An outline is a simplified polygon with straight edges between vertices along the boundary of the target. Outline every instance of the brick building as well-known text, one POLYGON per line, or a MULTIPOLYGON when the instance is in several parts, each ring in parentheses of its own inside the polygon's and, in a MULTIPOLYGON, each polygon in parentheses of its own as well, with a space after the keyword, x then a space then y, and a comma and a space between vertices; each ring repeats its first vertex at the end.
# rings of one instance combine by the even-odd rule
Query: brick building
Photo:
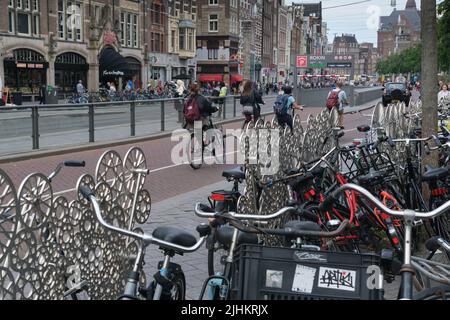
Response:
POLYGON ((420 12, 417 8, 415 0, 408 0, 406 5, 405 10, 395 10, 388 16, 384 16, 380 18, 380 26, 378 32, 378 48, 380 57, 384 59, 395 53, 401 52, 403 50, 414 46, 420 43, 421 39, 421 16, 420 12))
POLYGON ((107 80, 115 80, 120 85, 131 79, 139 87, 146 77, 146 57, 145 39, 146 1, 116 0, 77 1, 61 0, 54 1, 34 0, 0 0, 0 7, 5 9, 0 12, 0 75, 4 75, 5 86, 15 91, 20 91, 27 97, 36 95, 40 84, 56 85, 64 92, 72 92, 78 80, 82 79, 89 90, 97 91, 100 83, 107 80))
POLYGON ((240 62, 238 57, 239 45, 240 27, 239 14, 240 2, 236 0, 227 1, 223 0, 198 0, 197 43, 197 77, 199 82, 203 83, 215 81, 222 81, 229 85, 242 82, 243 78, 239 73, 240 62))

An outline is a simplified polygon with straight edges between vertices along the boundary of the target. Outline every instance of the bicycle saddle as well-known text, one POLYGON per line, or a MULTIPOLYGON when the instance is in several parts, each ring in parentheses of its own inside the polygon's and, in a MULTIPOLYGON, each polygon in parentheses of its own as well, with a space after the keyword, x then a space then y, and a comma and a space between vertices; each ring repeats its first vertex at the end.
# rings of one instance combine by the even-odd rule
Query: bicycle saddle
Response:
POLYGON ((245 174, 241 169, 240 167, 233 169, 224 171, 222 175, 224 177, 230 179, 239 179, 244 180, 245 178, 245 174))
POLYGON ((370 173, 366 175, 364 175, 358 178, 359 183, 363 185, 365 185, 377 183, 381 181, 385 175, 385 172, 383 171, 370 171, 370 173))
POLYGON ((367 125, 360 125, 362 126, 358 126, 357 129, 360 133, 365 133, 370 131, 371 129, 371 127, 367 125))
POLYGON ((434 181, 442 179, 448 176, 450 172, 450 166, 435 169, 430 166, 426 166, 426 173, 423 174, 422 179, 424 181, 434 181))
POLYGON ((181 246, 188 247, 194 246, 197 242, 196 237, 190 233, 176 227, 168 226, 163 226, 155 229, 152 235, 155 238, 177 245, 181 246))
MULTIPOLYGON (((228 225, 225 225, 217 229, 216 234, 217 240, 218 242, 228 248, 231 244, 234 231, 234 228, 228 225)), ((240 232, 240 230, 238 236, 238 241, 237 245, 244 244, 258 244, 258 238, 256 234, 240 232)))

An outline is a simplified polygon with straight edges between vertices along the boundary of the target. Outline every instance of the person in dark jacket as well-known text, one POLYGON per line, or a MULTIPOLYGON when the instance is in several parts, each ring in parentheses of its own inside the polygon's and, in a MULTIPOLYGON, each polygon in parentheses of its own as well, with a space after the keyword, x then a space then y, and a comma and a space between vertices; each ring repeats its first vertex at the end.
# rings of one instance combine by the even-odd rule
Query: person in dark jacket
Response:
POLYGON ((261 96, 255 86, 253 82, 249 80, 245 83, 241 97, 240 102, 243 107, 243 113, 246 118, 245 123, 252 122, 252 117, 255 122, 260 118, 261 110, 260 104, 265 104, 261 96))
MULTIPOLYGON (((204 126, 209 124, 209 117, 214 113, 218 111, 218 108, 213 106, 213 104, 200 93, 200 88, 198 84, 194 83, 189 86, 189 96, 186 101, 188 101, 195 98, 200 112, 202 121, 204 126)), ((190 123, 186 123, 184 126, 185 129, 192 129, 194 124, 190 123)))

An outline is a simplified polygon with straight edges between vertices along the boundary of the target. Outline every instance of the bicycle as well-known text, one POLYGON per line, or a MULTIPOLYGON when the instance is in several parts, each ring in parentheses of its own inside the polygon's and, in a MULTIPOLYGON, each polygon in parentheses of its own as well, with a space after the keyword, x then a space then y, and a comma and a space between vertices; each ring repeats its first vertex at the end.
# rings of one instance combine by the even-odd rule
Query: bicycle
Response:
POLYGON ((178 228, 169 226, 161 227, 155 229, 152 235, 130 231, 109 224, 102 218, 100 205, 93 191, 87 187, 84 186, 79 189, 86 200, 90 201, 95 213, 97 219, 103 227, 107 229, 139 242, 137 254, 134 262, 132 271, 129 274, 123 295, 119 297, 119 300, 138 300, 140 296, 150 300, 185 300, 186 282, 185 277, 180 265, 171 262, 171 258, 177 255, 182 255, 186 253, 194 252, 201 247, 210 231, 209 225, 200 225, 196 228, 201 238, 197 241, 195 236, 190 233, 178 228), (139 281, 142 271, 146 248, 151 244, 158 245, 164 254, 164 260, 158 264, 158 271, 154 276, 154 281, 145 289, 139 287, 139 281))
MULTIPOLYGON (((395 217, 404 218, 405 234, 405 238, 403 252, 403 265, 400 271, 401 275, 401 287, 399 291, 399 300, 410 300, 414 299, 413 290, 413 284, 415 271, 413 267, 412 250, 412 234, 415 218, 426 219, 431 219, 443 214, 450 209, 450 201, 430 212, 418 212, 409 209, 397 211, 387 207, 378 199, 367 190, 360 186, 353 184, 347 184, 342 186, 331 194, 325 200, 320 206, 320 210, 324 212, 331 210, 333 207, 334 203, 338 201, 338 196, 347 190, 351 190, 366 198, 375 206, 386 214, 395 217)), ((426 296, 418 296, 422 299, 426 299, 426 296)), ((443 276, 448 279, 448 273, 447 277, 443 276)), ((448 295, 449 291, 445 294, 448 295)))
POLYGON ((195 207, 195 214, 200 217, 204 218, 213 219, 210 224, 214 230, 215 227, 217 234, 217 241, 226 248, 225 256, 220 259, 223 266, 223 271, 212 274, 205 280, 199 299, 202 301, 208 286, 208 297, 212 300, 229 300, 235 266, 234 264, 236 251, 239 245, 248 244, 258 244, 258 238, 255 234, 260 234, 282 236, 288 239, 294 239, 292 247, 300 249, 311 249, 316 250, 321 249, 316 246, 312 246, 301 240, 305 238, 332 238, 344 232, 348 225, 348 220, 344 221, 337 230, 330 232, 322 231, 318 225, 314 225, 306 221, 297 221, 294 223, 286 224, 283 229, 269 229, 246 225, 242 221, 253 221, 266 222, 295 211, 300 216, 302 214, 292 207, 287 207, 269 215, 254 215, 238 214, 234 212, 216 212, 207 206, 197 203, 195 207))

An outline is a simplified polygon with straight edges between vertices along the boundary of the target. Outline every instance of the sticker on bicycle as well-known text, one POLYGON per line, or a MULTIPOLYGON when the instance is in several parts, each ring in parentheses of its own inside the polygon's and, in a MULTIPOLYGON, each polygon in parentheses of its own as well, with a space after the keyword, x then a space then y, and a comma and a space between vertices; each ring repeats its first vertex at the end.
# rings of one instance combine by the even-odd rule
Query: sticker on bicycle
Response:
POLYGON ((323 288, 340 290, 349 291, 356 291, 356 271, 339 269, 320 267, 319 276, 319 280, 318 287, 323 288))
POLYGON ((296 251, 294 254, 294 260, 299 261, 310 261, 327 262, 327 258, 326 255, 318 253, 314 253, 302 251, 296 251))
POLYGON ((283 273, 282 271, 272 270, 266 270, 266 287, 271 288, 277 288, 281 289, 282 288, 283 278, 283 273))
POLYGON ((293 282, 292 291, 302 293, 306 293, 311 294, 314 286, 316 274, 317 269, 301 265, 297 265, 293 282))

